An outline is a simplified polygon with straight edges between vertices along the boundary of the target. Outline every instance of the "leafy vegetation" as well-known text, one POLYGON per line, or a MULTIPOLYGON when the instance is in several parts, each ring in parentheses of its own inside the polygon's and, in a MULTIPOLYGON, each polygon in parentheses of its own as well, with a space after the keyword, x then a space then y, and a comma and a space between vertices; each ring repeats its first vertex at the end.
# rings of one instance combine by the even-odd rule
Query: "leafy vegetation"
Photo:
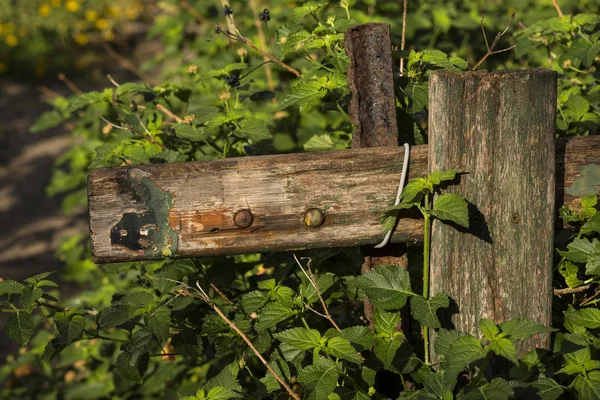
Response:
MULTIPOLYGON (((289 254, 252 255, 95 266, 89 259, 86 236, 65 239, 58 253, 66 262, 64 276, 86 287, 76 298, 63 299, 49 272, 18 282, 0 279, 0 306, 9 314, 5 333, 25 350, 0 368, 1 397, 46 399, 157 398, 219 399, 244 398, 360 399, 389 398, 479 399, 484 398, 598 399, 600 390, 598 283, 600 279, 600 215, 597 211, 597 193, 582 199, 580 210, 561 209, 561 217, 573 227, 558 245, 554 330, 520 318, 500 324, 480 319, 481 338, 441 328, 437 312, 450 304, 447 296, 428 294, 429 223, 434 218, 468 227, 466 201, 450 193, 432 197, 441 184, 453 182, 458 171, 440 171, 407 184, 401 203, 383 215, 383 229, 391 228, 400 209, 417 208, 426 220, 422 263, 405 270, 383 266, 360 276, 361 255, 355 249, 321 250, 303 254, 295 261, 289 254), (535 349, 518 359, 515 342, 554 331, 552 350, 535 349), (398 331, 403 306, 425 331, 398 331), (486 366, 497 357, 512 363, 508 374, 494 377, 486 366), (365 295, 376 307, 372 329, 361 312, 365 295), (437 331, 433 357, 428 354, 429 330, 437 331)), ((85 205, 87 171, 95 167, 200 160, 307 150, 343 149, 349 146, 352 130, 347 111, 348 93, 345 74, 349 63, 343 47, 343 34, 350 25, 374 21, 391 23, 395 43, 400 43, 402 2, 351 1, 293 2, 282 0, 221 3, 170 0, 158 2, 147 35, 162 40, 162 51, 136 69, 140 82, 107 81, 107 89, 50 100, 52 109, 42 115, 31 128, 34 133, 68 122, 77 143, 59 160, 48 193, 63 194, 65 213, 85 205)), ((559 72, 558 131, 559 135, 597 135, 600 115, 599 68, 600 6, 593 1, 563 1, 559 11, 548 1, 514 1, 508 2, 434 1, 410 3, 406 27, 408 50, 395 52, 405 58, 403 74, 398 79, 397 101, 401 134, 412 145, 427 142, 427 78, 433 70, 464 71, 472 68, 489 52, 479 23, 489 32, 509 31, 499 39, 497 51, 516 45, 515 50, 488 55, 480 66, 487 69, 550 67, 559 72)), ((16 36, 23 49, 17 56, 2 24, 3 50, 16 57, 34 56, 35 36, 16 36)), ((101 2, 33 2, 59 9, 59 5, 80 19, 101 2), (78 4, 76 12, 68 9, 70 3, 78 4)), ((78 30, 75 21, 64 34, 56 20, 43 29, 31 24, 44 38, 52 30, 68 36, 94 29, 91 25, 78 30)), ((25 2, 3 7, 1 13, 27 15, 19 9, 25 2)))

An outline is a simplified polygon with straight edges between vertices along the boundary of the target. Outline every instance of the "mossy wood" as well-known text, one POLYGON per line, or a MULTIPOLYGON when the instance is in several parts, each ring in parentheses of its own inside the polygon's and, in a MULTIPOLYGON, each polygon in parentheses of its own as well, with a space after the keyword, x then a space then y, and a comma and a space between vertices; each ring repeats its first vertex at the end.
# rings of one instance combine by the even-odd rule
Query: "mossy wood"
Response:
MULTIPOLYGON (((470 228, 466 231, 435 220, 432 231, 431 262, 431 295, 444 292, 456 302, 451 319, 446 321, 449 326, 479 337, 479 320, 486 317, 498 323, 517 318, 526 318, 550 326, 551 322, 553 247, 555 212, 555 188, 562 185, 560 173, 555 175, 555 164, 564 164, 562 155, 555 158, 556 72, 537 70, 486 73, 472 72, 462 74, 436 73, 430 79, 429 150, 429 171, 456 169, 462 172, 459 184, 448 188, 448 192, 461 194, 470 204, 470 228)), ((519 355, 535 347, 548 348, 550 337, 547 333, 518 344, 519 355)))
MULTIPOLYGON (((383 236, 379 222, 380 215, 394 200, 403 160, 403 148, 397 147, 238 158, 192 163, 104 168, 91 170, 88 184, 91 242, 94 261, 100 263, 173 257, 186 257, 278 251, 308 248, 355 246, 379 243, 383 236), (325 220, 320 227, 308 227, 303 221, 305 210, 316 208, 324 212, 325 220), (234 216, 241 209, 250 210, 253 217, 249 228, 235 226, 234 216)), ((600 136, 557 139, 556 168, 556 211, 562 203, 576 207, 583 192, 600 192, 600 179, 594 179, 586 171, 600 168, 600 136)), ((391 240, 396 243, 422 239, 422 219, 402 218, 391 240)), ((416 146, 411 149, 410 178, 425 176, 427 171, 427 146, 416 146)))

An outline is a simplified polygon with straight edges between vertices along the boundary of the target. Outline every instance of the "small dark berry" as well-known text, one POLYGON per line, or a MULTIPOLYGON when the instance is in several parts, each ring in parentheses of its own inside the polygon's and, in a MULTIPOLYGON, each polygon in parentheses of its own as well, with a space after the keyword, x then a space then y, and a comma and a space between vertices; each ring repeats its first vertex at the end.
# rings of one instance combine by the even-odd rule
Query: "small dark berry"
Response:
POLYGON ((233 10, 227 5, 225 5, 223 11, 223 15, 225 16, 229 16, 233 14, 233 10))
POLYGON ((137 104, 133 99, 130 104, 130 108, 132 112, 137 112, 138 108, 138 105, 137 104))
POLYGON ((240 86, 240 81, 238 76, 233 74, 225 77, 224 79, 227 85, 231 87, 236 87, 240 86))
POLYGON ((259 20, 263 22, 267 22, 270 21, 270 14, 268 9, 266 8, 262 11, 264 12, 259 13, 259 20))
POLYGON ((217 34, 222 33, 222 31, 219 25, 218 25, 214 28, 214 32, 217 34))

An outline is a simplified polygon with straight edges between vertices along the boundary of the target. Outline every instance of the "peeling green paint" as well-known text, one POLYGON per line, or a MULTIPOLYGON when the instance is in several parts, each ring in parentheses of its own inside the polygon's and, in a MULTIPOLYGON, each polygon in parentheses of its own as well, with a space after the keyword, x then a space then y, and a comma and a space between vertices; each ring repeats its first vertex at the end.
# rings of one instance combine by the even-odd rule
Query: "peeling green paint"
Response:
POLYGON ((596 164, 587 164, 579 170, 580 177, 576 179, 572 185, 565 190, 567 194, 579 197, 595 193, 600 193, 600 165, 596 164))
POLYGON ((162 258, 176 255, 178 248, 178 234, 171 228, 168 217, 170 210, 174 203, 173 195, 168 191, 162 189, 149 179, 139 170, 131 170, 128 174, 129 181, 133 190, 147 209, 142 213, 125 213, 122 218, 111 230, 111 244, 123 246, 135 251, 141 252, 149 258, 162 258))

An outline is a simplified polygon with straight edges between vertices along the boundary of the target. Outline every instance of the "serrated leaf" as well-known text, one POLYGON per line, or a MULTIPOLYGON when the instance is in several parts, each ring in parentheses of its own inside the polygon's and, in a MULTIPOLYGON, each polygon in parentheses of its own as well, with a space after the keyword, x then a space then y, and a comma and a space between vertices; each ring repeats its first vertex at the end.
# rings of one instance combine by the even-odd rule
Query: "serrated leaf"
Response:
POLYGON ((56 271, 46 271, 48 272, 44 272, 37 274, 36 274, 24 280, 24 281, 33 285, 54 273, 56 271))
POLYGON ((592 233, 600 233, 600 213, 595 213, 589 220, 584 223, 580 230, 581 235, 586 235, 592 233))
POLYGON ((322 77, 320 78, 301 81, 294 86, 283 101, 280 107, 282 109, 295 105, 299 106, 301 112, 309 111, 315 101, 324 97, 327 93, 325 86, 327 83, 327 77, 322 77))
MULTIPOLYGON (((307 304, 310 305, 314 303, 319 300, 317 292, 314 286, 306 280, 300 284, 299 291, 302 296, 307 304)), ((335 275, 328 273, 323 274, 316 274, 316 284, 322 296, 334 283, 335 281, 335 275)))
POLYGON ((304 150, 309 152, 314 151, 333 150, 336 146, 336 145, 328 134, 318 134, 311 137, 303 146, 304 150))
POLYGON ((148 368, 149 362, 149 354, 144 354, 136 359, 137 362, 131 363, 131 354, 127 352, 122 352, 119 356, 116 363, 117 369, 120 375, 129 380, 140 383, 144 380, 144 377, 148 368))
POLYGON ((537 394, 542 400, 557 400, 564 391, 564 388, 553 379, 541 376, 538 380, 532 383, 532 386, 539 390, 537 394))
POLYGON ((446 400, 453 400, 454 398, 452 392, 445 382, 444 376, 445 372, 443 371, 439 371, 435 373, 432 372, 427 374, 423 380, 423 385, 430 395, 434 396, 435 399, 446 400))
POLYGON ((32 307, 35 302, 41 298, 44 293, 42 289, 30 287, 31 286, 27 286, 22 290, 21 297, 21 303, 24 308, 28 308, 32 307))
POLYGON ((567 286, 571 288, 579 286, 584 283, 578 278, 579 267, 571 262, 569 261, 565 261, 559 264, 558 270, 560 274, 565 278, 565 282, 567 286))
POLYGON ((275 326, 279 323, 295 315, 295 312, 290 308, 283 305, 277 302, 273 302, 268 304, 262 309, 258 315, 256 322, 255 327, 258 333, 275 326))
POLYGON ((66 110, 66 113, 70 114, 82 108, 92 104, 97 103, 103 100, 103 93, 95 91, 91 91, 83 94, 77 97, 70 102, 69 106, 66 110))
POLYGON ((23 291, 24 285, 16 281, 12 280, 4 280, 0 281, 0 296, 7 294, 19 294, 23 291))
POLYGON ((421 178, 412 180, 403 188, 402 195, 402 203, 420 203, 424 192, 429 190, 426 179, 421 178))
POLYGON ((591 254, 588 259, 588 260, 586 264, 586 272, 585 270, 586 275, 596 275, 600 274, 600 254, 591 254))
POLYGON ((449 182, 453 181, 456 177, 458 170, 448 170, 446 171, 436 171, 430 174, 427 179, 434 185, 438 185, 443 182, 449 182))
POLYGON ((469 228, 468 204, 464 198, 458 195, 445 193, 439 196, 434 202, 432 214, 441 220, 454 222, 455 223, 466 228, 469 228))
POLYGON ((29 128, 30 133, 39 133, 55 127, 59 125, 65 121, 64 115, 60 112, 56 110, 50 110, 52 111, 47 111, 41 114, 29 128))
POLYGON ((56 314, 55 316, 55 321, 57 329, 60 334, 64 339, 66 345, 69 345, 74 342, 78 340, 82 337, 83 331, 85 328, 85 318, 81 315, 66 316, 64 319, 58 319, 56 314))
POLYGON ((374 328, 377 333, 384 334, 389 337, 393 337, 397 327, 401 320, 400 312, 389 312, 385 311, 381 308, 376 308, 374 312, 373 317, 374 328))
POLYGON ((530 320, 521 318, 517 318, 500 324, 500 328, 503 333, 506 334, 511 341, 522 340, 537 334, 553 332, 557 330, 552 328, 530 320))
POLYGON ((454 380, 459 373, 471 363, 483 358, 487 354, 487 350, 482 348, 481 344, 478 340, 471 336, 461 336, 454 341, 448 350, 445 359, 441 362, 446 372, 446 378, 454 380))
POLYGON ((332 361, 324 358, 320 358, 312 365, 310 365, 301 370, 298 376, 298 381, 303 384, 305 391, 304 399, 309 400, 317 400, 326 399, 328 395, 332 393, 337 385, 339 375, 336 368, 336 364, 332 361))
POLYGON ((422 111, 427 106, 428 102, 428 86, 427 82, 419 84, 415 83, 414 81, 410 81, 403 91, 407 96, 409 100, 407 112, 410 114, 416 114, 422 111))
POLYGON ((479 327, 484 336, 487 340, 492 341, 500 332, 499 328, 498 328, 494 322, 490 320, 485 318, 481 318, 479 322, 479 327))
POLYGON ((589 329, 595 329, 600 328, 600 310, 593 308, 584 308, 577 310, 572 309, 574 308, 569 308, 565 314, 565 325, 569 322, 575 325, 589 329))
POLYGON ((184 123, 177 123, 171 126, 174 129, 176 136, 182 138, 186 138, 194 140, 200 140, 202 137, 204 132, 202 127, 197 128, 190 124, 184 123))
POLYGON ((270 139, 272 136, 268 127, 265 122, 257 118, 245 118, 239 122, 240 129, 235 131, 236 135, 250 140, 253 142, 257 142, 263 140, 270 139))
POLYGON ((265 292, 258 290, 243 294, 240 301, 240 306, 244 312, 244 313, 249 314, 258 310, 266 304, 269 300, 268 296, 265 292))
POLYGON ((201 355, 203 350, 203 346, 202 339, 199 333, 193 329, 189 328, 185 328, 173 336, 171 343, 174 347, 177 352, 183 355, 188 357, 195 358, 201 355))
POLYGON ((342 359, 356 363, 361 363, 362 359, 358 355, 356 351, 352 345, 351 345, 350 341, 342 337, 334 337, 329 339, 325 348, 325 352, 336 358, 342 359))
POLYGON ((437 333, 435 337, 434 347, 436 354, 442 355, 446 355, 449 350, 451 346, 458 338, 466 335, 466 334, 457 330, 449 330, 441 328, 437 333))
POLYGON ((113 328, 126 322, 129 318, 129 311, 127 307, 123 306, 111 306, 100 311, 98 318, 98 324, 100 328, 104 329, 108 329, 113 328))
POLYGON ((230 389, 222 386, 218 386, 213 388, 206 394, 206 400, 227 400, 231 399, 240 398, 241 396, 230 389))
POLYGON ((374 352, 376 357, 383 363, 385 368, 395 373, 395 369, 392 364, 399 348, 402 346, 403 342, 400 340, 388 341, 390 340, 379 340, 374 347, 374 352))
POLYGON ((312 350, 320 345, 321 335, 319 331, 313 329, 309 329, 301 327, 297 327, 282 332, 276 333, 273 336, 277 339, 287 344, 292 347, 302 350, 312 350))
POLYGON ((449 307, 449 300, 447 296, 440 293, 429 299, 425 299, 424 297, 418 295, 411 298, 411 314, 421 325, 432 328, 439 328, 441 324, 436 314, 438 309, 449 307))
POLYGON ((365 326, 355 326, 342 329, 341 336, 345 338, 356 345, 360 346, 359 350, 368 349, 373 345, 375 340, 375 336, 372 330, 365 326))
POLYGON ((491 382, 483 384, 484 385, 474 387, 466 394, 459 394, 458 399, 463 400, 479 400, 483 399, 488 400, 508 400, 513 397, 514 392, 511 383, 501 378, 494 378, 491 382))
POLYGON ((496 354, 506 358, 516 364, 518 363, 517 352, 514 344, 511 340, 504 338, 500 338, 492 341, 491 346, 491 350, 496 354))
POLYGON ((31 315, 22 311, 17 311, 6 319, 4 327, 6 333, 9 338, 22 346, 26 345, 29 341, 33 333, 35 327, 35 323, 31 315))
POLYGON ((406 302, 407 297, 414 294, 410 289, 410 276, 407 270, 394 266, 380 266, 356 278, 350 282, 351 285, 363 290, 369 299, 375 306, 383 308, 385 310, 397 308, 401 308, 406 302))
POLYGON ((580 375, 576 377, 573 383, 573 386, 576 390, 578 394, 578 398, 583 400, 592 399, 600 399, 600 371, 592 371, 587 374, 587 377, 580 375))
POLYGON ((161 343, 165 342, 169 337, 169 327, 171 319, 171 312, 169 308, 164 306, 157 309, 151 313, 148 317, 148 321, 147 323, 148 327, 156 338, 161 343))

